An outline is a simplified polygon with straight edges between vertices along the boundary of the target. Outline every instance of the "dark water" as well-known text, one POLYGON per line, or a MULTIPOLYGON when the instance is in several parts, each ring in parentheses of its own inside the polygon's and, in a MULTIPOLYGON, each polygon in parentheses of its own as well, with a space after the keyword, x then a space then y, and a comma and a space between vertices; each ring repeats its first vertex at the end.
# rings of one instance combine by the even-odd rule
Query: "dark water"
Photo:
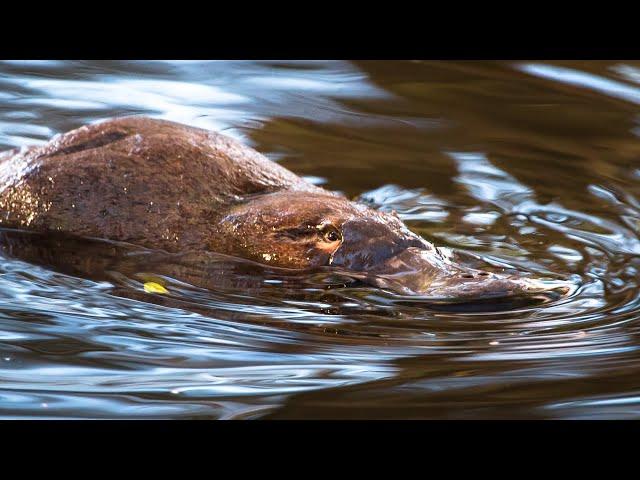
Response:
MULTIPOLYGON (((534 275, 567 280, 576 286, 570 295, 544 304, 457 312, 329 277, 252 276, 238 267, 233 275, 222 276, 216 289, 168 276, 183 260, 160 258, 153 252, 123 253, 116 246, 50 239, 36 241, 42 262, 14 258, 6 247, 0 257, 0 416, 6 418, 636 418, 640 417, 640 239, 640 62, 6 62, 0 63, 0 149, 36 143, 86 123, 122 114, 146 114, 222 131, 241 140, 317 184, 371 201, 381 209, 394 209, 416 231, 437 244, 460 249, 498 267, 512 267, 534 275), (169 292, 165 295, 144 293, 143 282, 161 278, 169 292), (76 266, 91 263, 105 275, 81 275, 76 266)), ((224 271, 224 259, 212 258, 210 268, 224 271)))

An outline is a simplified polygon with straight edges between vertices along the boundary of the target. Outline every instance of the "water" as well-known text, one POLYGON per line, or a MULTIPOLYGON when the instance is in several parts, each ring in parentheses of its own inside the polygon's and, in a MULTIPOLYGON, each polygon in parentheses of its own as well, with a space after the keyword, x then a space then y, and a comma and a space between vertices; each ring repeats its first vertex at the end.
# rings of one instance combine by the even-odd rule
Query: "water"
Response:
MULTIPOLYGON (((122 256, 117 245, 36 238, 39 255, 17 258, 5 247, 0 255, 0 418, 565 418, 640 418, 640 291, 638 281, 640 246, 640 62, 283 62, 0 62, 0 150, 44 142, 51 136, 94 121, 125 114, 145 114, 221 131, 242 141, 317 184, 369 202, 384 210, 395 209, 411 228, 436 244, 456 248, 485 263, 572 282, 572 294, 543 304, 453 311, 335 278, 249 274, 237 266, 210 289, 198 285, 202 272, 191 272, 194 282, 170 275, 181 265, 180 256, 166 260, 149 251, 122 256), (167 295, 144 293, 143 282, 159 278, 166 283, 167 295)), ((212 257, 208 272, 226 271, 225 259, 212 257)))

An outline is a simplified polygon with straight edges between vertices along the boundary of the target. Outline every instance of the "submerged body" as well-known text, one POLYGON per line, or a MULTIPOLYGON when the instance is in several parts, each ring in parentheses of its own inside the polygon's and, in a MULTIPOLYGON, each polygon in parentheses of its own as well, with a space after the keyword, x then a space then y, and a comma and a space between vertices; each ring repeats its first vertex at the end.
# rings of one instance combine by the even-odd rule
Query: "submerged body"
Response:
POLYGON ((53 139, 43 146, 10 151, 0 154, 0 226, 37 232, 59 232, 82 237, 104 238, 171 252, 215 252, 247 259, 277 268, 304 269, 331 267, 350 272, 370 283, 404 293, 455 299, 507 296, 544 290, 544 285, 530 280, 494 274, 456 265, 445 253, 409 230, 397 216, 377 211, 309 183, 255 151, 224 135, 175 123, 141 117, 128 117, 83 127, 53 139))

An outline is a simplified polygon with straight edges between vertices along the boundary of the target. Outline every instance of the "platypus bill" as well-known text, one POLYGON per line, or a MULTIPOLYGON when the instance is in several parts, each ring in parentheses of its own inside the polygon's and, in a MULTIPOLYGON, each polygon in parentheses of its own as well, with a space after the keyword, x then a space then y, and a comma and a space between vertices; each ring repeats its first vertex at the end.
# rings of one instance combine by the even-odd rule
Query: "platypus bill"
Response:
POLYGON ((311 184, 250 148, 224 135, 176 123, 142 117, 127 117, 82 127, 54 138, 45 145, 0 153, 0 227, 43 233, 54 232, 76 236, 107 239, 170 252, 213 252, 241 258, 272 267, 305 271, 320 268, 345 272, 370 284, 406 295, 417 295, 455 302, 476 299, 533 295, 552 291, 564 293, 569 289, 564 284, 479 270, 455 262, 446 250, 436 247, 408 229, 397 216, 378 211, 311 184))

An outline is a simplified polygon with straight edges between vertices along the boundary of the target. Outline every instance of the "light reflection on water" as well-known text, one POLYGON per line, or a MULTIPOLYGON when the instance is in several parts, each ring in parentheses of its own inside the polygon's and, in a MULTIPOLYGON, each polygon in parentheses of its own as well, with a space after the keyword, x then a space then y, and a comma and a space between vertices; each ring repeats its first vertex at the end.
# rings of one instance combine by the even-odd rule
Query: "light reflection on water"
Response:
MULTIPOLYGON (((0 146, 4 149, 37 143, 85 123, 123 114, 146 114, 222 131, 249 144, 311 181, 358 198, 386 211, 395 210, 416 231, 439 244, 457 248, 476 261, 571 281, 576 287, 570 295, 542 305, 483 311, 445 311, 421 301, 329 278, 242 277, 208 291, 178 278, 178 260, 139 255, 97 279, 19 260, 4 252, 0 257, 0 416, 7 418, 331 418, 638 418, 637 376, 640 372, 638 341, 639 166, 640 148, 636 134, 639 65, 629 62, 227 62, 8 62, 0 63, 0 146), (157 275, 167 280, 168 296, 143 294, 142 276, 157 275)), ((75 244, 60 247, 57 257, 79 249, 75 244)))

